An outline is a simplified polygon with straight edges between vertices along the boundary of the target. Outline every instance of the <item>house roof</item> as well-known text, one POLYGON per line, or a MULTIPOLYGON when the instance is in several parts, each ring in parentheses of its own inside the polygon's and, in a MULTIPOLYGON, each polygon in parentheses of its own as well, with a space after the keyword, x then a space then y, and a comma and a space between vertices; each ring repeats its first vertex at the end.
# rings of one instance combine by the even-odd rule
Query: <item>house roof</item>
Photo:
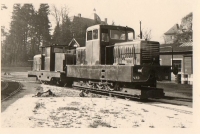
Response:
MULTIPOLYGON (((94 19, 90 19, 90 18, 84 18, 84 17, 74 16, 72 18, 73 21, 79 22, 82 25, 84 26, 84 25, 91 26, 95 24, 95 20, 94 19)), ((103 21, 101 21, 99 17, 97 17, 98 18, 97 21, 100 21, 100 24, 104 24, 107 25, 107 23, 103 21)), ((98 15, 97 15, 98 16, 98 15)))
POLYGON ((193 46, 193 42, 191 41, 189 42, 185 42, 179 46, 182 47, 193 46))
POLYGON ((85 39, 80 38, 74 39, 76 38, 73 38, 68 45, 68 46, 72 46, 73 47, 76 43, 78 46, 79 47, 84 47, 85 45, 85 39))
POLYGON ((181 44, 164 44, 160 46, 160 52, 163 53, 172 52, 172 48, 173 48, 173 52, 176 52, 174 53, 179 52, 179 53, 192 52, 193 50, 193 46, 191 44, 193 43, 188 43, 191 45, 186 45, 183 43, 184 44, 179 45, 181 44))
POLYGON ((169 35, 177 33, 179 29, 179 25, 177 24, 174 25, 174 26, 169 29, 166 33, 163 34, 168 35, 169 35))

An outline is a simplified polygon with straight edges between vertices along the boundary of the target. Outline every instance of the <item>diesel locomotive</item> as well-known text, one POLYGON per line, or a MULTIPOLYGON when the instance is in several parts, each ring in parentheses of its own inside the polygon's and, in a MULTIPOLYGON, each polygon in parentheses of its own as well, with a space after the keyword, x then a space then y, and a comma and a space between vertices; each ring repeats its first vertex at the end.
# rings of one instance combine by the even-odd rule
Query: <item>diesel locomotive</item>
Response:
POLYGON ((86 43, 84 47, 79 47, 55 45, 49 46, 41 47, 41 54, 34 56, 33 65, 33 70, 28 72, 28 77, 34 77, 43 82, 48 82, 76 87, 81 87, 90 90, 106 91, 106 92, 132 95, 141 99, 154 98, 159 98, 164 96, 164 91, 160 88, 156 88, 157 81, 166 80, 171 81, 172 66, 164 66, 160 65, 159 56, 160 45, 159 42, 143 40, 135 40, 135 30, 129 27, 106 25, 93 25, 95 26, 88 27, 86 31, 86 43))

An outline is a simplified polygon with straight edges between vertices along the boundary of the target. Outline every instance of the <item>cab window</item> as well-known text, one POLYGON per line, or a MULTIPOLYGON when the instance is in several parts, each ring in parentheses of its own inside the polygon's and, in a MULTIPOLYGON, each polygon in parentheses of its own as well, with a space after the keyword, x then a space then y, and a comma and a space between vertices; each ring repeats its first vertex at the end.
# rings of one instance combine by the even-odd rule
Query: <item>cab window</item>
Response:
POLYGON ((108 29, 101 29, 101 41, 105 42, 109 42, 109 38, 108 29))
POLYGON ((111 39, 120 40, 125 40, 126 39, 125 36, 125 31, 117 30, 110 30, 110 35, 111 39))
POLYGON ((97 30, 93 30, 93 39, 98 39, 98 30, 96 29, 97 30))
POLYGON ((92 40, 92 31, 88 31, 87 34, 87 40, 92 40))
POLYGON ((128 32, 128 40, 133 40, 134 39, 133 36, 134 38, 133 32, 128 32))
POLYGON ((102 41, 105 42, 109 42, 109 37, 108 33, 102 33, 102 41))

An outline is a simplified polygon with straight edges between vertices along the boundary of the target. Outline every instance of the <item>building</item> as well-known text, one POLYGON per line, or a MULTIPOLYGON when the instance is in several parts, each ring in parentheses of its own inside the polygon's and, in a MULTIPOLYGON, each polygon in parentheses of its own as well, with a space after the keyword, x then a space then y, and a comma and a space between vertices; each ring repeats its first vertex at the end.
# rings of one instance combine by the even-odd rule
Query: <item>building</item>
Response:
POLYGON ((69 43, 68 46, 71 47, 75 47, 73 48, 80 47, 84 47, 85 45, 85 39, 78 38, 78 39, 73 38, 69 43))
POLYGON ((164 36, 165 44, 170 44, 175 43, 176 39, 176 36, 179 31, 179 26, 180 25, 176 24, 174 26, 169 29, 165 34, 164 32, 164 36))
POLYGON ((178 74, 179 75, 175 76, 172 74, 171 80, 175 80, 180 82, 181 83, 185 83, 192 84, 193 72, 193 52, 192 27, 192 13, 190 13, 182 19, 182 21, 180 25, 176 24, 172 27, 165 33, 164 32, 165 38, 165 44, 162 44, 160 50, 160 64, 163 65, 172 65, 177 67, 178 69, 178 74), (173 61, 172 59, 173 56, 173 61))
POLYGON ((83 47, 85 44, 86 33, 86 29, 91 26, 98 24, 102 24, 106 25, 108 24, 107 22, 107 18, 103 19, 105 20, 103 22, 100 17, 97 14, 95 9, 94 9, 92 14, 90 18, 88 18, 82 17, 80 13, 79 12, 78 16, 74 16, 70 17, 71 27, 71 31, 73 35, 73 38, 68 43, 69 46, 83 47))
POLYGON ((165 44, 181 43, 185 42, 192 41, 192 25, 193 15, 194 14, 190 13, 189 14, 182 18, 180 26, 179 24, 176 24, 170 28, 167 32, 164 33, 164 38, 165 44))
POLYGON ((73 37, 76 38, 83 38, 85 37, 85 33, 87 28, 93 25, 100 24, 108 25, 107 24, 107 18, 104 19, 104 21, 101 21, 101 19, 97 14, 95 8, 93 14, 92 12, 91 18, 86 18, 81 16, 81 14, 78 14, 78 16, 74 16, 70 17, 71 25, 71 30, 73 34, 73 37))
MULTIPOLYGON (((178 74, 180 78, 181 76, 180 81, 182 83, 187 83, 192 84, 193 70, 193 42, 186 42, 179 45, 169 44, 161 45, 160 52, 160 64, 163 65, 172 65, 177 67, 178 69, 178 74), (172 62, 172 58, 173 56, 173 60, 172 62)), ((171 80, 174 81, 175 81, 177 76, 173 75, 173 72, 171 75, 171 80)))

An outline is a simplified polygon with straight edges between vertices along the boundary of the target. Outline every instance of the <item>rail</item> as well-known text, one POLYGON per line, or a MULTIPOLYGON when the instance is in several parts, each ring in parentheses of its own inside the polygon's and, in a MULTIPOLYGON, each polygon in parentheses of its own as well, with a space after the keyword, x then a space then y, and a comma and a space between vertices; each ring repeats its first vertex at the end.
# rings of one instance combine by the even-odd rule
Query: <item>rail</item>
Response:
POLYGON ((14 95, 21 90, 22 86, 21 83, 17 82, 10 81, 6 81, 8 82, 8 85, 5 89, 1 91, 1 95, 5 95, 6 96, 1 98, 1 102, 2 102, 6 100, 14 95), (7 91, 7 89, 12 88, 8 86, 10 86, 11 86, 11 82, 13 87, 13 83, 14 83, 18 85, 17 90, 15 87, 7 91))
POLYGON ((140 97, 137 95, 131 95, 126 93, 122 93, 115 91, 107 91, 94 88, 85 87, 81 86, 73 86, 74 89, 75 87, 75 89, 84 91, 88 92, 89 89, 89 92, 101 94, 105 95, 109 95, 110 97, 115 96, 113 97, 118 97, 119 99, 123 99, 121 98, 128 100, 133 99, 131 100, 142 102, 146 104, 148 105, 162 108, 175 111, 180 113, 189 114, 193 114, 193 112, 191 111, 181 109, 169 107, 167 106, 161 106, 157 104, 152 104, 146 103, 144 102, 148 102, 147 100, 143 101, 145 100, 141 100, 137 99, 140 97))

